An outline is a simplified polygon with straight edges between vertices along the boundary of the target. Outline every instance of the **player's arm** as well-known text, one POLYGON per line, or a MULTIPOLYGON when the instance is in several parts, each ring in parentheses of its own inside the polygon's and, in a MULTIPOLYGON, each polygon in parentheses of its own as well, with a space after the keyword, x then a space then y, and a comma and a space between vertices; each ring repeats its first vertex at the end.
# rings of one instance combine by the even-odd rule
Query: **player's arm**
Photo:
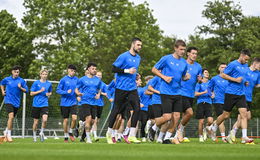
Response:
POLYGON ((208 90, 206 90, 202 92, 196 92, 195 90, 195 96, 200 96, 205 94, 208 93, 208 90))
POLYGON ((169 77, 162 74, 157 68, 153 67, 152 70, 153 73, 157 76, 161 78, 168 83, 170 83, 172 81, 172 77, 169 77))
POLYGON ((241 83, 243 78, 242 77, 234 78, 224 73, 221 73, 220 76, 224 79, 238 83, 241 83))
POLYGON ((27 90, 27 89, 22 87, 21 83, 18 83, 18 87, 22 92, 26 92, 27 90))
POLYGON ((101 91, 102 90, 99 90, 95 97, 95 99, 100 99, 101 91))
POLYGON ((78 89, 77 87, 75 90, 76 95, 79 96, 83 96, 83 92, 82 94, 78 89))
POLYGON ((36 91, 31 91, 30 94, 32 96, 34 96, 41 93, 45 91, 45 88, 43 86, 40 90, 36 91))
POLYGON ((149 90, 148 88, 146 91, 145 89, 145 94, 148 95, 152 95, 154 93, 150 91, 149 90))
POLYGON ((154 93, 160 94, 160 91, 159 91, 155 89, 150 85, 148 86, 148 90, 154 93))
POLYGON ((135 68, 123 69, 120 68, 113 65, 112 66, 112 72, 115 73, 124 73, 133 74, 137 71, 136 70, 135 68))
POLYGON ((2 96, 5 96, 6 95, 5 86, 3 85, 1 85, 1 88, 2 96))

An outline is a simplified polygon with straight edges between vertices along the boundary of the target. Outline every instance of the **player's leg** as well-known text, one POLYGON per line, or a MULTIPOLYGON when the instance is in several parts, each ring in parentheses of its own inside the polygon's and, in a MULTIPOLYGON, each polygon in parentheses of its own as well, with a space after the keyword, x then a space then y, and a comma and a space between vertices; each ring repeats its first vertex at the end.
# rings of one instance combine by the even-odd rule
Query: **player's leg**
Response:
POLYGON ((124 103, 128 101, 127 100, 126 97, 127 99, 128 92, 126 91, 121 90, 117 89, 115 91, 115 95, 114 106, 109 117, 109 123, 107 133, 106 132, 107 143, 112 144, 113 144, 112 137, 112 133, 114 132, 113 129, 114 124, 116 120, 116 118, 121 109, 122 106, 123 108, 124 103))
POLYGON ((136 128, 139 117, 140 111, 140 102, 139 97, 137 91, 138 90, 133 90, 135 91, 130 91, 128 97, 129 102, 130 104, 133 108, 133 112, 131 120, 131 126, 129 134, 129 138, 128 138, 130 142, 139 143, 141 142, 138 139, 137 141, 136 134, 136 128))
POLYGON ((40 139, 43 143, 44 139, 44 130, 46 129, 48 117, 48 107, 42 107, 40 111, 42 115, 42 121, 40 133, 40 139))
POLYGON ((156 133, 160 126, 167 122, 168 121, 172 119, 172 110, 173 100, 171 96, 169 95, 161 95, 161 99, 162 103, 161 105, 162 109, 162 115, 161 117, 157 117, 155 120, 155 124, 149 129, 149 139, 152 141, 154 141, 154 138, 156 133))
POLYGON ((71 141, 74 142, 75 140, 75 138, 73 132, 75 132, 77 117, 77 106, 75 105, 76 106, 72 106, 70 109, 71 118, 71 122, 69 130, 69 136, 71 141))
POLYGON ((13 142, 11 135, 13 120, 18 110, 19 109, 10 104, 6 104, 6 109, 8 114, 7 127, 5 131, 4 132, 4 136, 6 137, 6 141, 11 142, 13 142))

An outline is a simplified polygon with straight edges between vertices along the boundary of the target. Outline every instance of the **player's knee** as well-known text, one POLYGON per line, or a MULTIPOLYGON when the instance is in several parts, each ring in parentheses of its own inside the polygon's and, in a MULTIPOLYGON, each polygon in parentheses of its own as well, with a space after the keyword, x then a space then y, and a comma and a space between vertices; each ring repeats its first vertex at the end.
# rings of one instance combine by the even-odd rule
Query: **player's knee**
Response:
POLYGON ((163 115, 164 121, 167 121, 171 120, 171 115, 163 115))

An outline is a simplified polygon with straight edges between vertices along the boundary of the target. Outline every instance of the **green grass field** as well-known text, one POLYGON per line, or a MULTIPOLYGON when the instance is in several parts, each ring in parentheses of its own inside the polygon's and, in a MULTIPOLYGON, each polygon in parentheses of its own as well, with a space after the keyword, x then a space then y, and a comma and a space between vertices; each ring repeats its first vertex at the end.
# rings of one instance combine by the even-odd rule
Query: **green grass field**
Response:
POLYGON ((217 145, 209 140, 205 143, 199 143, 197 138, 191 139, 191 143, 183 143, 179 145, 168 145, 152 143, 132 144, 119 143, 112 145, 106 144, 104 139, 97 143, 90 144, 82 143, 77 138, 77 142, 64 143, 63 139, 55 140, 51 138, 48 139, 43 142, 32 142, 32 138, 28 138, 24 139, 14 139, 14 143, 6 143, 0 144, 0 160, 47 160, 51 159, 60 160, 80 160, 82 159, 87 160, 102 159, 106 160, 111 159, 115 160, 116 159, 124 160, 133 159, 138 160, 142 159, 157 160, 176 159, 205 160, 203 159, 211 160, 215 159, 222 160, 230 160, 234 159, 238 160, 242 159, 253 160, 260 160, 260 143, 260 139, 256 140, 256 145, 232 144, 225 144, 219 141, 217 145))

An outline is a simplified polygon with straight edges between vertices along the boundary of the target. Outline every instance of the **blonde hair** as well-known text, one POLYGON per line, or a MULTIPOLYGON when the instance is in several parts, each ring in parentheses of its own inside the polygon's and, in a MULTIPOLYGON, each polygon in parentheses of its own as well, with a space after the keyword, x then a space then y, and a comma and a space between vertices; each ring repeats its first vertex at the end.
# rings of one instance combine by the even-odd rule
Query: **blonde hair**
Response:
POLYGON ((44 69, 40 71, 40 75, 44 72, 46 72, 48 75, 48 70, 44 69))

